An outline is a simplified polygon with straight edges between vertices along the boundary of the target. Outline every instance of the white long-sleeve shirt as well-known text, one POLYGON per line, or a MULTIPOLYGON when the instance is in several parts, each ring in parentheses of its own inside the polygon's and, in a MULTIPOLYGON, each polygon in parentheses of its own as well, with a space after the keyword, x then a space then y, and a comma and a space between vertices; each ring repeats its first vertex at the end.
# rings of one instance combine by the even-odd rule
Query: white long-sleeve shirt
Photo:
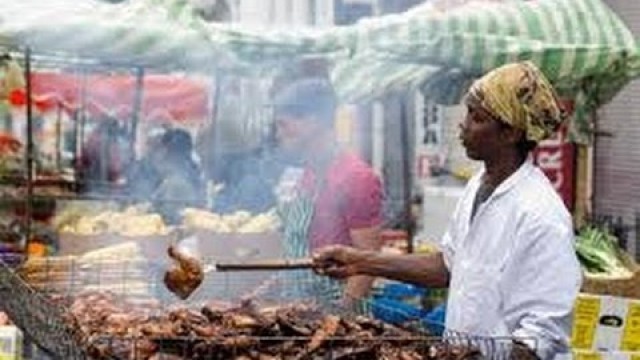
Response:
POLYGON ((441 245, 444 258, 451 275, 446 322, 447 330, 465 334, 496 337, 517 337, 531 342, 540 358, 545 360, 567 350, 571 326, 573 305, 580 288, 582 278, 580 266, 575 253, 572 220, 562 201, 542 171, 528 161, 501 184, 485 202, 478 207, 475 217, 470 220, 475 195, 480 185, 482 172, 471 179, 455 211, 441 245))

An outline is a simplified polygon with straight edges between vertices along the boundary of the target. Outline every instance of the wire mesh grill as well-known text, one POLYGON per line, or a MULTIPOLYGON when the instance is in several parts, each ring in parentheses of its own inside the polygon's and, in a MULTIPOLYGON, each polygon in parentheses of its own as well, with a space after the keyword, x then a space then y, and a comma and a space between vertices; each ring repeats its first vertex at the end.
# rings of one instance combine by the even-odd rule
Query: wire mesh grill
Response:
MULTIPOLYGON (((184 303, 165 289, 162 279, 167 263, 142 260, 98 260, 86 261, 70 258, 48 258, 26 262, 15 271, 5 262, 0 268, 0 289, 3 293, 3 305, 14 320, 35 342, 56 357, 66 359, 100 358, 119 359, 386 359, 509 359, 512 339, 470 337, 462 334, 448 333, 443 337, 430 337, 417 319, 405 329, 398 329, 369 319, 375 307, 385 306, 376 303, 375 297, 355 302, 345 301, 339 285, 325 278, 317 277, 309 270, 258 272, 208 273, 199 289, 184 303), (88 333, 87 324, 69 315, 102 312, 102 322, 97 326, 108 327, 109 319, 99 307, 98 303, 113 305, 115 319, 126 306, 149 319, 170 319, 169 323, 177 323, 175 312, 181 309, 202 309, 209 304, 245 304, 251 299, 262 308, 281 308, 304 306, 315 309, 326 316, 339 316, 342 331, 327 332, 319 345, 312 345, 320 328, 316 326, 312 332, 285 335, 281 332, 232 331, 224 327, 219 333, 203 336, 192 331, 167 333, 160 337, 155 333, 140 331, 144 327, 123 327, 129 329, 88 333), (78 298, 93 298, 94 303, 88 302, 82 310, 78 310, 78 298)), ((389 312, 400 311, 392 308, 383 308, 389 312)))
POLYGON ((76 330, 71 328, 64 320, 64 311, 16 275, 12 266, 21 261, 20 257, 13 256, 0 261, 0 295, 3 310, 9 315, 16 325, 24 331, 39 346, 50 354, 63 359, 86 359, 86 354, 82 348, 78 346, 75 337, 76 330))

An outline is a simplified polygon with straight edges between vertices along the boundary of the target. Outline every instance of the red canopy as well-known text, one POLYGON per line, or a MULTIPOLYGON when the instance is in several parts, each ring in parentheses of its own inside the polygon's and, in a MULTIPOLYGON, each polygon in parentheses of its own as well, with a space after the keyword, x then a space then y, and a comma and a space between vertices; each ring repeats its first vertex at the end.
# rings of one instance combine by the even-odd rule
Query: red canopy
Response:
MULTIPOLYGON (((54 111, 59 103, 65 110, 74 110, 81 106, 83 84, 86 84, 86 108, 92 115, 110 114, 121 120, 131 119, 136 87, 136 77, 129 75, 91 75, 85 76, 70 74, 41 72, 32 74, 33 103, 40 112, 54 111)), ((145 75, 143 85, 143 95, 142 118, 147 120, 162 119, 177 121, 199 121, 207 118, 208 89, 207 84, 203 81, 167 75, 145 75)), ((26 96, 23 88, 11 93, 9 99, 13 106, 24 106, 26 102, 26 96)))

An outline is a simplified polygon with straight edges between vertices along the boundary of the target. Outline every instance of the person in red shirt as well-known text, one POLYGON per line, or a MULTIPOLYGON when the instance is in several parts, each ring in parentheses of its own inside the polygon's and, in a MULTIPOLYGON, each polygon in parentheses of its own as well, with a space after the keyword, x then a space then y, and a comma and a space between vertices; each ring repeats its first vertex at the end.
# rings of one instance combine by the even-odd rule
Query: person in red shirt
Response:
MULTIPOLYGON (((381 246, 380 229, 382 222, 382 209, 383 191, 381 181, 370 166, 354 153, 344 148, 338 143, 334 130, 334 118, 338 102, 330 82, 324 78, 311 78, 297 81, 279 90, 274 99, 274 112, 277 144, 287 153, 296 155, 298 167, 287 168, 276 190, 284 230, 285 248, 288 257, 307 257, 315 250, 328 245, 344 245, 362 249, 379 250, 381 246)), ((366 295, 371 286, 372 277, 354 277, 347 282, 344 292, 345 298, 358 299, 366 295)))

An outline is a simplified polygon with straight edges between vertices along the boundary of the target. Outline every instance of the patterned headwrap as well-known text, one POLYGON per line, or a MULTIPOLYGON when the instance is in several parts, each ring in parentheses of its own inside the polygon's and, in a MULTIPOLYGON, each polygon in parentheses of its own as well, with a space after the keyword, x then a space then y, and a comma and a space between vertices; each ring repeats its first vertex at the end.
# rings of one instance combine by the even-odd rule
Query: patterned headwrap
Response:
POLYGON ((554 89, 539 69, 532 62, 522 62, 502 66, 488 73, 473 84, 469 90, 468 101, 478 104, 502 121, 514 127, 525 131, 528 140, 538 142, 547 138, 554 133, 566 118, 558 103, 558 99, 554 89))

